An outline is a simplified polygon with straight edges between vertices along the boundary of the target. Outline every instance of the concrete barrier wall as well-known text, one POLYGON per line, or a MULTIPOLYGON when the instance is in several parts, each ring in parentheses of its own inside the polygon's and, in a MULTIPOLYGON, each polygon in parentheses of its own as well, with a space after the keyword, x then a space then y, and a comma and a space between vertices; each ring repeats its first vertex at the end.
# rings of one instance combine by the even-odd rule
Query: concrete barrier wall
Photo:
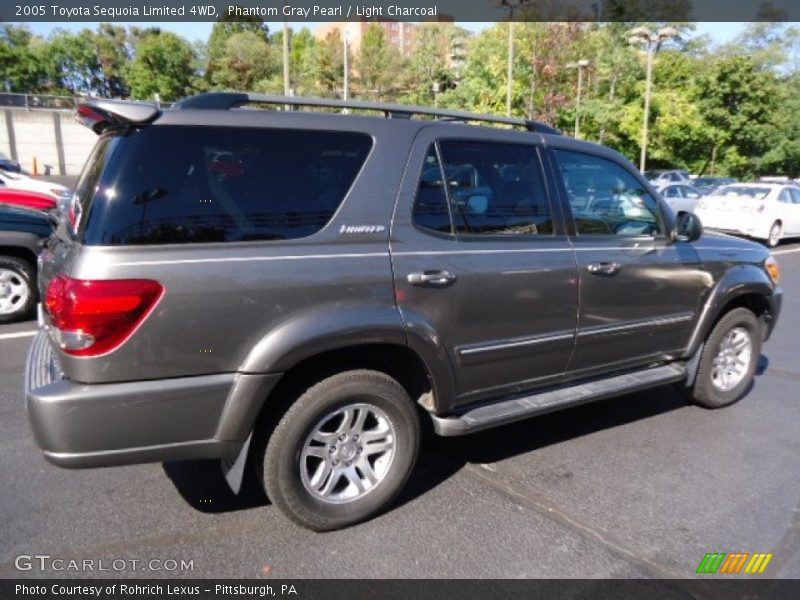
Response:
POLYGON ((98 137, 92 131, 76 122, 71 111, 5 108, 0 126, 0 152, 19 161, 25 171, 33 172, 35 157, 38 174, 44 174, 48 164, 52 175, 78 175, 98 137))

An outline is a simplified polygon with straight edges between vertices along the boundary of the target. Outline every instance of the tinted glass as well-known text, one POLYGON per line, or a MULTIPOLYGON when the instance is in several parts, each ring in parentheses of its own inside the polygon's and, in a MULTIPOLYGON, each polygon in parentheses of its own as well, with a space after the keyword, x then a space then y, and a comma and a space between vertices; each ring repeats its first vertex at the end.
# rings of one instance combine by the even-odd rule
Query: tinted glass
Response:
POLYGON ((790 188, 790 192, 792 196, 792 202, 796 204, 800 204, 800 189, 794 188, 790 188))
POLYGON ((780 193, 778 197, 779 202, 786 203, 791 203, 792 201, 791 195, 789 190, 788 188, 784 188, 780 193))
POLYGON ((553 223, 551 210, 536 149, 531 146, 499 143, 449 140, 440 142, 440 152, 443 164, 452 216, 457 232, 467 234, 553 234, 553 223))
POLYGON ((555 154, 560 173, 564 182, 579 234, 652 235, 663 233, 657 202, 651 197, 634 176, 621 166, 609 160, 592 155, 556 149, 555 154))
POLYGON ((106 245, 283 240, 311 235, 326 225, 348 192, 371 147, 371 137, 359 133, 220 127, 152 126, 112 140, 94 156, 78 188, 86 202, 93 196, 82 230, 85 243, 106 245))
POLYGON ((419 227, 442 233, 452 234, 452 225, 448 208, 447 196, 443 182, 441 168, 436 153, 435 145, 431 145, 426 156, 421 173, 416 196, 413 215, 414 223, 419 227))
POLYGON ((678 186, 670 186, 665 188, 662 194, 666 197, 674 198, 681 197, 682 195, 678 186))

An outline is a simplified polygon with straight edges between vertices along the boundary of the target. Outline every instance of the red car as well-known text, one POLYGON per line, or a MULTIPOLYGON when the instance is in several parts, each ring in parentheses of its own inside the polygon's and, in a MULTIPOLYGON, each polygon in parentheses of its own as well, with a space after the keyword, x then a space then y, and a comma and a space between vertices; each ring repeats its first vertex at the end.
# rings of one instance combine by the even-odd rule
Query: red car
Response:
POLYGON ((56 200, 49 196, 44 194, 29 191, 12 189, 0 189, 0 204, 6 204, 27 207, 42 210, 47 210, 54 209, 57 205, 56 200))

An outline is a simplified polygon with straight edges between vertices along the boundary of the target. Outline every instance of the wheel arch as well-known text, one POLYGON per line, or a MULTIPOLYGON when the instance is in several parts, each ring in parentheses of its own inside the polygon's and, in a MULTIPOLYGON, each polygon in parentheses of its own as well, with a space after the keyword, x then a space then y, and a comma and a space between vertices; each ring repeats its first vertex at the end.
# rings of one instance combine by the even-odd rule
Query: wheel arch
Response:
POLYGON ((716 323, 726 314, 736 308, 743 307, 752 311, 762 323, 762 336, 765 341, 768 337, 780 307, 773 294, 775 289, 764 270, 755 265, 747 264, 730 269, 715 286, 704 306, 683 356, 687 358, 694 356, 716 323))

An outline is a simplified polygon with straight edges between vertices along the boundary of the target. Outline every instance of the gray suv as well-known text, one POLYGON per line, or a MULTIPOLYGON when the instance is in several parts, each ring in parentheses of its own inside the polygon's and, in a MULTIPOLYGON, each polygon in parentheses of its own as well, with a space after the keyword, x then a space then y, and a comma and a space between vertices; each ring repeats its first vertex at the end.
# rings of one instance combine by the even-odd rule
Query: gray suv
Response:
POLYGON ((69 213, 40 257, 41 331, 30 349, 26 377, 27 406, 33 431, 49 462, 73 468, 188 459, 218 459, 234 492, 248 482, 264 486, 271 501, 295 522, 315 530, 335 529, 366 519, 387 506, 403 486, 414 467, 424 423, 443 436, 462 435, 582 403, 671 383, 702 407, 718 408, 739 400, 750 388, 762 346, 774 327, 781 304, 778 267, 765 247, 730 237, 706 234, 693 214, 676 217, 627 159, 608 148, 567 138, 535 122, 408 106, 223 93, 194 96, 165 111, 148 104, 88 100, 78 108, 78 118, 101 136, 81 176, 69 213), (346 108, 357 115, 323 113, 318 107, 346 108))

